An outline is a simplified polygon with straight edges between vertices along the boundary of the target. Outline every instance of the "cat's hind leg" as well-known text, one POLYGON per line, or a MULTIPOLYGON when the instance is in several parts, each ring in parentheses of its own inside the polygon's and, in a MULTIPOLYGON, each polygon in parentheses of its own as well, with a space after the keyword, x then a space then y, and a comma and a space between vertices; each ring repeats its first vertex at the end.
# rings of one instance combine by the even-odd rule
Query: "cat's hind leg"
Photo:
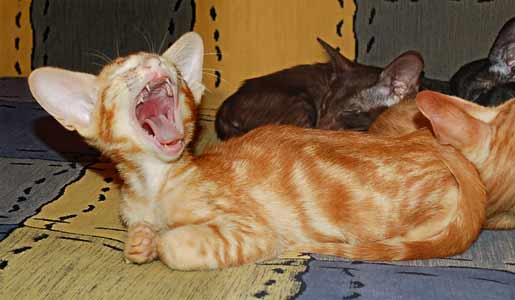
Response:
POLYGON ((141 223, 130 226, 128 229, 128 236, 125 247, 124 252, 125 256, 128 261, 140 264, 146 263, 152 261, 157 258, 157 236, 153 229, 145 223, 141 223))
POLYGON ((252 262, 264 260, 278 255, 279 249, 277 241, 269 234, 267 235, 253 231, 244 230, 228 223, 208 223, 210 224, 191 225, 187 225, 163 232, 159 236, 157 245, 159 258, 172 269, 185 270, 197 270, 214 269, 241 265, 252 262))

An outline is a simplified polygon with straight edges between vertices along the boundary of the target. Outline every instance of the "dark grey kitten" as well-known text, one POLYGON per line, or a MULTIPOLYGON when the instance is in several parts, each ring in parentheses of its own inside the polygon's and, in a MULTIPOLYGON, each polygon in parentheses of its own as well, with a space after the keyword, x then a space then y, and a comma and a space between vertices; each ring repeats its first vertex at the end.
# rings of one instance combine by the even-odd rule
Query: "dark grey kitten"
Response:
POLYGON ((215 127, 219 138, 224 139, 243 134, 259 126, 267 124, 288 124, 304 127, 338 130, 346 129, 359 130, 367 130, 369 126, 383 110, 405 98, 414 96, 419 88, 419 76, 423 68, 423 59, 417 52, 409 51, 396 58, 384 69, 355 63, 345 58, 339 52, 320 39, 318 40, 330 58, 330 62, 297 66, 260 77, 246 80, 241 87, 222 104, 216 116, 215 127))
POLYGON ((489 53, 488 58, 478 60, 467 64, 461 67, 452 77, 450 81, 450 90, 452 94, 485 106, 495 106, 515 97, 515 18, 511 18, 501 29, 489 53))

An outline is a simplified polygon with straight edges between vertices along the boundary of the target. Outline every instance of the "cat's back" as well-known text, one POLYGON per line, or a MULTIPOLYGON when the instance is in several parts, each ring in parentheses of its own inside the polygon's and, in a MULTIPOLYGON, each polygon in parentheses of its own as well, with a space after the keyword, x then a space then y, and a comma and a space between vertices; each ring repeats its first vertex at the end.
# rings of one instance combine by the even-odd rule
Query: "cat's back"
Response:
POLYGON ((329 80, 332 70, 329 63, 319 63, 308 65, 301 65, 259 77, 246 80, 239 89, 225 100, 217 111, 215 123, 215 127, 218 137, 224 140, 234 136, 240 136, 257 127, 267 124, 290 124, 302 127, 314 127, 317 119, 318 101, 326 94, 329 87, 329 80))
POLYGON ((203 159, 209 160, 213 159, 228 162, 239 160, 252 161, 264 165, 279 161, 315 161, 328 160, 336 164, 348 165, 351 172, 353 165, 357 167, 366 161, 372 161, 402 165, 407 161, 411 161, 410 165, 425 164, 429 161, 433 161, 438 164, 439 158, 435 158, 440 151, 430 133, 424 131, 397 137, 389 137, 350 131, 333 131, 301 128, 287 125, 267 125, 255 129, 245 135, 231 139, 212 148, 203 155, 203 159))
POLYGON ((332 71, 332 69, 329 63, 318 63, 314 64, 298 65, 271 73, 266 75, 245 80, 241 87, 235 95, 255 93, 260 93, 265 94, 268 92, 275 92, 280 91, 286 93, 298 93, 298 89, 305 90, 318 85, 327 80, 332 71))
POLYGON ((217 187, 217 191, 230 207, 237 205, 242 211, 251 208, 269 211, 280 228, 289 228, 299 209, 306 212, 316 207, 317 214, 330 214, 332 224, 339 228, 345 227, 347 234, 353 238, 374 239, 391 237, 409 228, 401 224, 410 224, 412 216, 420 212, 418 216, 437 227, 448 221, 457 209, 457 200, 465 196, 477 205, 481 205, 482 186, 476 171, 462 155, 450 146, 439 145, 426 129, 401 137, 390 137, 376 136, 358 132, 332 131, 299 128, 291 126, 275 126, 270 125, 258 128, 241 137, 234 138, 213 148, 197 159, 204 176, 217 187), (361 226, 352 226, 365 222, 376 231, 364 233, 361 226), (383 216, 391 213, 400 214, 385 223, 383 216), (445 215, 445 220, 434 217, 434 212, 445 215))

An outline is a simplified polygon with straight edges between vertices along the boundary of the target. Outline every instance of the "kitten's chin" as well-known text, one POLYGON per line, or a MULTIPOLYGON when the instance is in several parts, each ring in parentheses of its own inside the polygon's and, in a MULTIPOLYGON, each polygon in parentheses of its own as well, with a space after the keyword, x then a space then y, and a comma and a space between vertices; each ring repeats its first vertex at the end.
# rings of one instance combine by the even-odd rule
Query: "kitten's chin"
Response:
POLYGON ((134 115, 136 130, 143 143, 150 144, 153 149, 161 160, 169 162, 179 158, 185 148, 184 135, 184 130, 182 122, 182 116, 176 90, 170 78, 166 76, 162 76, 153 79, 147 83, 135 99, 134 111, 134 115))
POLYGON ((185 142, 181 139, 171 144, 163 145, 158 145, 159 150, 157 153, 157 155, 162 161, 167 162, 172 162, 180 158, 185 148, 184 143, 185 142))

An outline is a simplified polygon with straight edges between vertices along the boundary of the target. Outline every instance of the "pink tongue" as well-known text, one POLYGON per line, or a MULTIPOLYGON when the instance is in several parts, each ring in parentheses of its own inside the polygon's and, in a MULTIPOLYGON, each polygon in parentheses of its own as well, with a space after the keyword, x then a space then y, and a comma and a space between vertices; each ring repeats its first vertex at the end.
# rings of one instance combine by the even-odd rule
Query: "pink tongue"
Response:
POLYGON ((182 138, 180 134, 176 128, 170 120, 166 119, 165 116, 160 114, 146 119, 144 122, 151 127, 154 133, 157 140, 162 144, 169 144, 182 138))

